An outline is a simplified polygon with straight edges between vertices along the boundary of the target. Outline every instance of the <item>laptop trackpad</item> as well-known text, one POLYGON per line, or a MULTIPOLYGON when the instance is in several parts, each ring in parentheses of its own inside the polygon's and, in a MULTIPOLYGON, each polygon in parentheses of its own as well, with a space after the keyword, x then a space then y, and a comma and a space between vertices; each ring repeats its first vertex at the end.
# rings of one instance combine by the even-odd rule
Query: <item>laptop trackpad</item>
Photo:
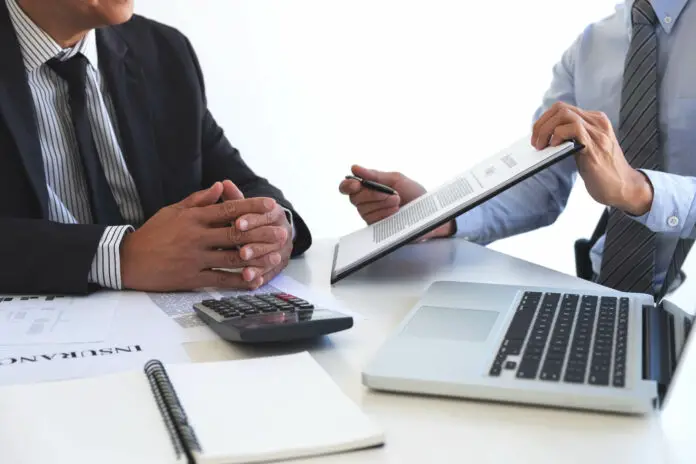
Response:
POLYGON ((403 335, 423 338, 444 339, 457 341, 484 342, 493 327, 499 313, 494 311, 428 306, 421 306, 414 315, 403 331, 403 335))

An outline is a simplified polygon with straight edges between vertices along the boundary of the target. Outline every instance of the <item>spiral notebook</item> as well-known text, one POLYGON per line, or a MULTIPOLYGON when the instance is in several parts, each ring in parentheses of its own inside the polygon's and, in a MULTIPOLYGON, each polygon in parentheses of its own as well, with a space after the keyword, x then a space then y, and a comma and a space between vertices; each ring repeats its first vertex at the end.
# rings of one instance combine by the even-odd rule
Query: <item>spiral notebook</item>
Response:
POLYGON ((248 360, 207 363, 166 365, 156 360, 149 361, 140 371, 84 379, 23 385, 0 388, 0 446, 3 464, 61 463, 84 464, 166 463, 209 464, 259 463, 343 452, 378 446, 384 443, 383 433, 339 388, 309 353, 296 354, 248 360))

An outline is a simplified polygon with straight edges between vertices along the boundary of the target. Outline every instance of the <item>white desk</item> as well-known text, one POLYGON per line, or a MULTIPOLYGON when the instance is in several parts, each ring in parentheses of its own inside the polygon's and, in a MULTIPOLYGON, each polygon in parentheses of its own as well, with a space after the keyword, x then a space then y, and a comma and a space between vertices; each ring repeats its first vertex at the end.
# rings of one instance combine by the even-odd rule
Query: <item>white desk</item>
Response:
MULTIPOLYGON (((425 244, 406 247, 330 288, 329 277, 333 248, 333 241, 318 241, 303 258, 293 261, 286 272, 295 279, 318 290, 330 291, 350 308, 366 316, 366 320, 358 321, 353 329, 328 337, 325 341, 293 345, 288 351, 309 350, 334 379, 386 432, 386 446, 382 448, 301 461, 311 463, 598 463, 696 463, 696 399, 696 373, 662 417, 640 418, 425 397, 378 393, 367 390, 361 385, 360 370, 391 330, 412 306, 426 287, 434 280, 447 279, 538 285, 588 287, 592 284, 463 241, 443 240, 425 244)), ((202 361, 243 358, 281 353, 280 349, 240 347, 221 342, 191 343, 186 348, 194 361, 202 361)))

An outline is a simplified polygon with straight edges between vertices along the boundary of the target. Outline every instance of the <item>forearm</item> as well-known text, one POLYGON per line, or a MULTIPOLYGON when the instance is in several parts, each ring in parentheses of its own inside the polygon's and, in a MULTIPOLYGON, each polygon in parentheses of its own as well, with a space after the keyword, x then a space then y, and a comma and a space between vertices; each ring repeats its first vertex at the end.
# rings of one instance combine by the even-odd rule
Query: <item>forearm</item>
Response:
POLYGON ((0 218, 0 292, 7 293, 40 294, 46 293, 65 294, 84 294, 89 292, 89 284, 88 277, 94 257, 105 228, 97 225, 84 225, 62 224, 44 220, 30 219, 0 218))
POLYGON ((643 215, 634 217, 635 220, 642 223, 655 232, 672 235, 682 238, 696 238, 694 231, 696 219, 696 177, 683 176, 656 171, 642 170, 650 184, 652 195, 652 200, 649 204, 649 210, 643 215))
POLYGON ((570 158, 518 184, 462 215, 456 219, 456 236, 465 238, 473 242, 485 245, 504 238, 523 233, 552 224, 564 209, 575 179, 575 162, 570 158))

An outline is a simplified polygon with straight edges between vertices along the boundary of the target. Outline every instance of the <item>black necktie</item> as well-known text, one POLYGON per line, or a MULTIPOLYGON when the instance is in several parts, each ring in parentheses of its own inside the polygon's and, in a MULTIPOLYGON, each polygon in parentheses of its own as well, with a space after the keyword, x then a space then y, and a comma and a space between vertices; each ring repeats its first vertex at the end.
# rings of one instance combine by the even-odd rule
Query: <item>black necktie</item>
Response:
POLYGON ((93 137, 87 108, 86 89, 86 81, 87 59, 79 53, 66 61, 61 61, 55 58, 47 63, 58 75, 68 83, 70 105, 73 124, 78 147, 88 185, 93 222, 97 224, 112 225, 123 224, 123 219, 104 172, 93 137))

